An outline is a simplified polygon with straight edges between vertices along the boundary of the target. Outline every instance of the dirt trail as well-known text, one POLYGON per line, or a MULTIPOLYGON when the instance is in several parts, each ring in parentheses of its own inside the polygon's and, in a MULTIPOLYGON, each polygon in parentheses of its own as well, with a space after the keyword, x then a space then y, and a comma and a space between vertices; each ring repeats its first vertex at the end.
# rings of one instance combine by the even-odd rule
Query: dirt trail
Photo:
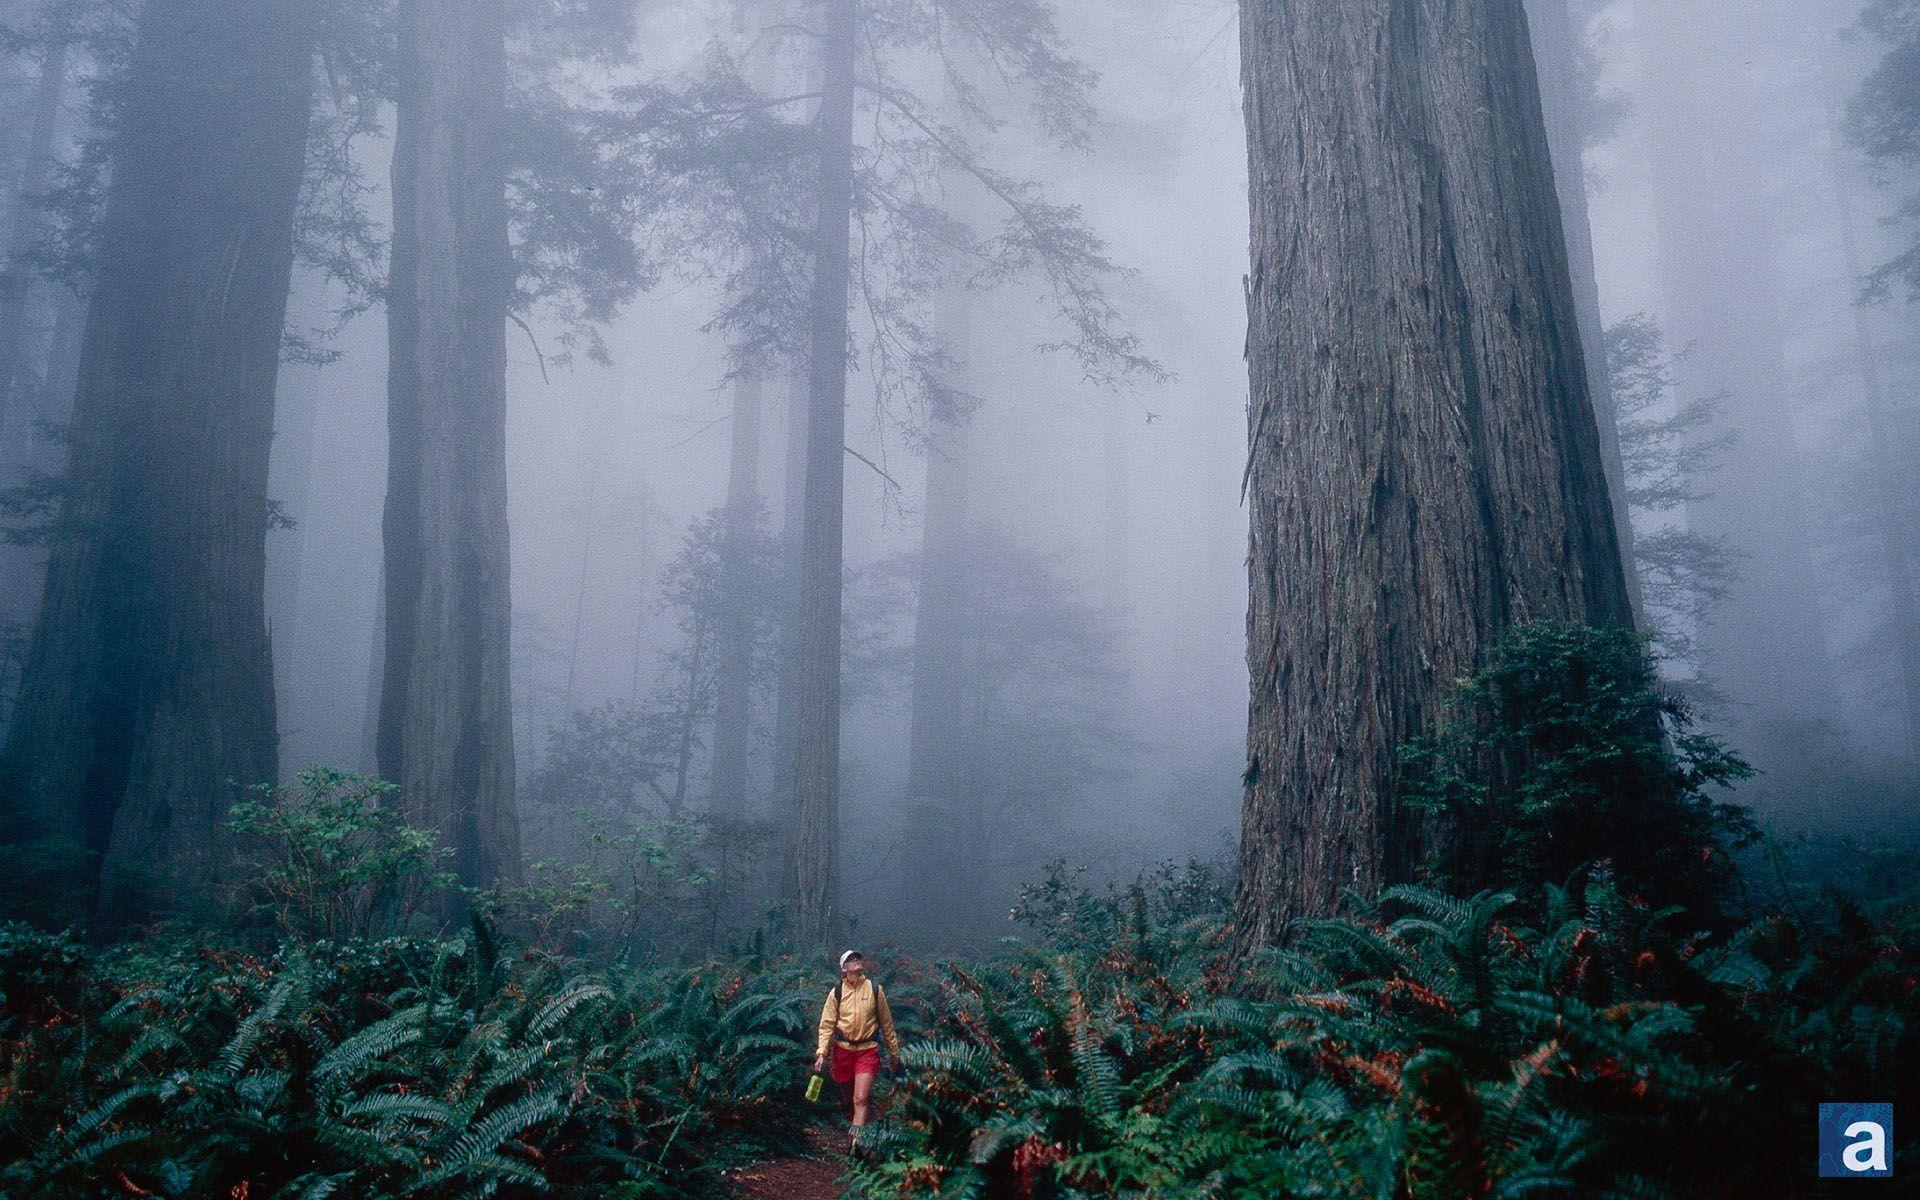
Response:
POLYGON ((732 1194, 742 1200, 840 1200, 843 1193, 838 1181, 841 1166, 830 1160, 803 1158, 789 1158, 756 1165, 731 1173, 729 1181, 732 1194))
POLYGON ((840 1139, 823 1129, 815 1129, 808 1136, 814 1152, 812 1156, 774 1159, 730 1172, 728 1179, 730 1193, 741 1200, 841 1200, 843 1193, 839 1181, 844 1162, 836 1152, 845 1148, 840 1139))

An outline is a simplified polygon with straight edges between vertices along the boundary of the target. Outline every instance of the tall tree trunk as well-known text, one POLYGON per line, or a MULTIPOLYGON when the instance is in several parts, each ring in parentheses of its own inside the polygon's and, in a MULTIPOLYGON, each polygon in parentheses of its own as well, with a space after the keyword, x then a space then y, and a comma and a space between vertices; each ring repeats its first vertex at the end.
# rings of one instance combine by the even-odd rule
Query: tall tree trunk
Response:
POLYGON ((1713 0, 1659 0, 1636 5, 1636 33, 1646 98, 1641 103, 1660 239, 1667 344, 1690 348, 1676 365, 1677 384, 1689 396, 1720 396, 1716 432, 1735 434, 1703 500, 1687 505, 1687 524, 1722 543, 1737 556, 1739 577, 1726 597, 1715 604, 1696 637, 1700 667, 1726 693, 1727 719, 1742 750, 1763 768, 1793 765, 1770 753, 1782 727, 1832 721, 1837 708, 1808 519, 1809 494, 1794 436, 1777 264, 1778 219, 1761 179, 1762 146, 1756 143, 1751 113, 1764 102, 1738 73, 1711 70, 1730 45, 1750 44, 1754 24, 1767 22, 1766 6, 1728 6, 1713 0))
MULTIPOLYGON (((45 362, 31 396, 30 429, 64 429, 70 422, 79 369, 82 334, 86 318, 87 303, 66 286, 58 286, 51 297, 52 325, 45 362)), ((48 556, 44 545, 0 546, 0 626, 30 629, 43 593, 48 556)), ((57 477, 64 472, 66 458, 66 438, 58 436, 41 436, 24 434, 17 448, 18 478, 57 477)), ((0 742, 4 741, 7 726, 0 722, 0 742)))
POLYGON ((802 945, 825 944, 841 928, 839 785, 845 426, 853 173, 852 169, 856 0, 824 0, 822 103, 818 117, 819 159, 813 278, 805 501, 802 529, 795 673, 795 743, 793 755, 791 828, 783 871, 783 889, 793 936, 802 945))
MULTIPOLYGON (((270 632, 282 634, 305 625, 302 587, 306 557, 306 540, 315 464, 316 426, 322 401, 323 367, 316 364, 290 364, 282 369, 276 394, 274 443, 269 476, 269 495, 290 524, 270 535, 267 569, 267 612, 270 632)), ((302 273, 293 287, 293 320, 308 321, 326 310, 325 277, 302 273)), ((299 637, 279 636, 274 639, 276 677, 287 696, 286 683, 296 677, 299 637)), ((290 773, 309 766, 290 757, 281 766, 290 773)), ((283 755, 297 754, 296 746, 282 746, 283 755)), ((281 704, 282 715, 289 715, 289 705, 281 704)))
POLYGON ((588 481, 581 520, 582 540, 579 570, 576 579, 575 608, 562 713, 564 719, 571 719, 575 709, 579 662, 584 640, 588 589, 593 561, 599 476, 597 463, 593 459, 591 447, 585 447, 582 457, 588 464, 588 481))
MULTIPOLYGON (((933 936, 950 936, 955 920, 974 917, 951 902, 961 886, 968 856, 962 853, 969 825, 961 808, 970 800, 959 785, 967 750, 968 688, 964 615, 967 606, 969 529, 967 417, 936 397, 930 423, 920 568, 913 649, 906 819, 898 912, 933 936)), ((955 295, 944 306, 941 334, 963 377, 948 381, 956 390, 963 385, 968 355, 965 297, 955 295)))
MULTIPOLYGON (((1855 355, 1861 379, 1870 492, 1875 535, 1880 547, 1880 566, 1887 597, 1887 615, 1904 714, 1908 753, 1920 762, 1920 576, 1916 576, 1915 551, 1920 541, 1913 517, 1910 473, 1902 470, 1888 405, 1881 356, 1867 312, 1858 301, 1849 305, 1855 333, 1855 355)), ((1843 262, 1850 284, 1864 279, 1853 210, 1853 200, 1838 115, 1830 117, 1835 210, 1841 238, 1843 262)))
POLYGON ((228 848, 220 827, 241 786, 273 781, 276 743, 271 661, 264 611, 267 480, 273 412, 311 100, 311 53, 306 7, 289 0, 149 0, 140 14, 113 163, 71 429, 70 490, 61 512, 26 671, 21 709, 0 759, 0 822, 10 840, 43 839, 83 850, 80 880, 106 920, 139 915, 173 898, 189 900, 220 874, 228 848))
POLYGON ((1526 6, 1542 96, 1542 106, 1563 223, 1576 313, 1616 530, 1621 546, 1623 570, 1637 618, 1643 615, 1644 603, 1633 546, 1633 533, 1616 410, 1606 363, 1603 323, 1586 180, 1585 155, 1589 121, 1579 89, 1579 37, 1565 0, 1527 0, 1526 6))
MULTIPOLYGON (((757 364, 742 369, 734 382, 731 427, 731 444, 721 587, 723 608, 717 642, 715 717, 710 796, 715 813, 734 818, 746 816, 749 805, 753 735, 754 652, 756 644, 755 605, 748 595, 755 573, 751 559, 761 509, 760 472, 765 376, 757 364)), ((734 35, 748 64, 748 75, 756 92, 767 94, 772 86, 775 62, 769 48, 760 44, 758 23, 747 0, 735 0, 734 35)))
POLYGON ((749 593, 755 583, 751 560, 760 509, 759 473, 763 388, 759 375, 747 373, 736 379, 733 402, 731 458, 722 565, 720 627, 717 632, 716 697, 714 740, 712 756, 712 804, 716 813, 737 818, 746 815, 749 799, 755 642, 755 604, 749 593))
MULTIPOLYGON (((27 259, 45 224, 36 204, 56 159, 56 145, 62 136, 61 115, 70 74, 68 48, 61 42, 43 59, 34 94, 30 130, 15 187, 4 274, 0 274, 0 487, 56 473, 65 459, 62 440, 41 435, 42 426, 64 426, 70 416, 86 305, 66 285, 39 286, 27 259), (52 319, 43 362, 37 373, 29 362, 28 327, 43 316, 52 319)), ((47 556, 43 547, 0 545, 0 628, 20 630, 30 626, 43 587, 47 556)), ((7 723, 0 719, 0 739, 4 738, 7 723)), ((9 712, 14 695, 6 697, 9 712)))
POLYGON ((34 91, 30 125, 10 215, 4 269, 0 271, 0 465, 15 467, 28 457, 19 451, 33 440, 27 428, 9 436, 7 425, 18 417, 15 397, 31 393, 22 377, 35 290, 34 274, 27 258, 45 225, 38 206, 54 162, 54 144, 67 81, 69 50, 62 41, 47 49, 34 91))
POLYGON ((385 524, 386 648, 378 752, 381 773, 399 784, 403 802, 416 822, 439 831, 453 852, 453 869, 462 882, 479 887, 519 875, 510 682, 510 607, 505 448, 505 326, 516 275, 508 235, 503 154, 507 70, 502 0, 403 0, 400 100, 394 163, 394 239, 390 309, 389 481, 385 524))
MULTIPOLYGON (((789 593, 779 614, 779 621, 772 766, 773 809, 776 819, 791 820, 793 757, 797 728, 797 675, 799 632, 798 606, 789 593)), ((783 456, 781 553, 784 579, 791 582, 799 579, 806 503, 807 413, 810 404, 809 383, 796 377, 790 380, 785 412, 787 423, 783 456)))
POLYGON ((1409 875, 1423 833, 1394 803, 1397 748, 1432 725, 1448 688, 1514 623, 1541 618, 1615 625, 1632 620, 1580 345, 1555 186, 1520 0, 1457 5, 1436 0, 1247 0, 1241 11, 1253 222, 1250 298, 1251 710, 1236 928, 1241 949, 1279 941, 1291 919, 1333 912, 1347 887, 1365 892, 1409 875))

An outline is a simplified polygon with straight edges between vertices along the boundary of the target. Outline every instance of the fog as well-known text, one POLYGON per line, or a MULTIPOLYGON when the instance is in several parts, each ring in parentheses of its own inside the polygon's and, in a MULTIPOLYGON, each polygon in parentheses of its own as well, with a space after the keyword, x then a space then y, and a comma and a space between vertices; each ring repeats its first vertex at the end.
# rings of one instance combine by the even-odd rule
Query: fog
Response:
MULTIPOLYGON (((1110 626, 1121 668, 1112 702, 1115 738, 1100 750, 1107 773, 1071 799, 1071 820, 1099 832, 1009 848, 1006 879, 1031 877, 1055 853, 1117 873, 1160 860, 1226 854, 1237 827, 1245 702, 1245 518, 1238 493, 1245 456, 1244 308, 1245 146, 1238 124, 1237 49, 1231 9, 1197 4, 1130 6, 1121 22, 1103 5, 1063 13, 1073 44, 1099 71, 1103 127, 1089 153, 1047 152, 1015 143, 1024 168, 1085 213, 1129 271, 1117 303, 1173 379, 1114 392, 1085 384, 1070 361, 1034 349, 1055 336, 1032 289, 1016 287, 973 308, 971 383, 980 408, 966 429, 971 524, 998 532, 1044 559, 1067 591, 1110 626)), ((668 281, 630 306, 604 333, 611 362, 541 366, 555 332, 514 330, 509 340, 509 436, 517 751, 523 777, 541 765, 546 735, 567 712, 652 693, 680 636, 661 598, 661 574, 694 521, 725 502, 732 434, 726 345, 700 332, 719 304, 713 289, 668 281)), ((386 355, 381 323, 363 316, 339 335, 336 363, 290 368, 282 385, 272 487, 299 524, 274 536, 270 580, 285 773, 323 762, 372 770, 368 704, 374 693, 386 355)), ((856 375, 848 397, 849 465, 846 524, 849 578, 919 549, 928 454, 923 435, 881 412, 868 383, 856 375)), ((898 836, 908 740, 908 689, 898 680, 848 705, 845 753, 852 903, 872 902, 898 836)), ((712 32, 706 23, 658 5, 639 35, 649 71, 691 70, 712 32)), ((770 384, 759 488, 778 529, 793 414, 791 372, 770 384)), ((296 303, 324 315, 328 289, 310 274, 296 288, 296 303)), ((755 793, 772 794, 771 760, 755 763, 755 793)))
MULTIPOLYGON (((899 901, 931 868, 912 842, 913 645, 930 473, 939 457, 964 464, 964 506, 952 527, 977 593, 959 603, 980 620, 960 661, 965 684, 1006 704, 963 749, 1025 779, 1000 788, 966 920, 997 913, 1056 857, 1115 879, 1165 859, 1230 859, 1239 831, 1247 726, 1247 160, 1236 9, 1217 0, 1061 0, 1062 43, 1097 73, 1087 144, 1059 148, 995 91, 1004 125, 977 133, 980 153, 1079 214, 1120 270, 1103 282, 1119 323, 1161 370, 1106 377, 1057 344, 1072 340, 1035 271, 937 286, 928 301, 973 411, 958 427, 928 426, 926 399, 877 387, 871 314, 856 300, 846 407, 846 691, 840 752, 845 904, 855 923, 939 925, 899 901), (1011 660, 1004 688, 984 675, 996 653, 1011 660), (999 590, 1013 579, 1041 579, 1030 594, 999 590)), ((1685 501, 1635 516, 1641 537, 1680 530, 1713 540, 1732 570, 1709 602, 1686 590, 1663 611, 1668 675, 1699 703, 1705 722, 1766 772, 1739 795, 1782 829, 1875 834, 1909 827, 1919 776, 1913 626, 1900 627, 1896 591, 1912 592, 1919 311, 1904 280, 1865 303, 1866 276, 1910 245, 1914 158, 1871 161, 1848 132, 1849 108, 1888 48, 1862 29, 1853 0, 1571 0, 1589 123, 1584 168, 1602 319, 1615 330, 1644 317, 1671 361, 1638 420, 1655 424, 1707 399, 1715 411, 1682 439, 1703 447, 1685 501)), ((600 327, 604 362, 540 305, 507 328, 506 496, 511 543, 511 694, 518 804, 530 854, 561 854, 554 741, 575 714, 660 704, 687 683, 688 609, 672 604, 673 565, 696 525, 728 504, 740 372, 763 380, 756 486, 770 539, 793 538, 808 368, 767 343, 746 350, 715 322, 730 294, 660 216, 636 223, 656 277, 600 327)), ((318 331, 330 362, 285 364, 278 385, 268 492, 293 523, 268 535, 267 598, 282 777, 320 763, 377 772, 389 398, 387 324, 378 303, 340 323, 355 295, 310 260, 294 267, 289 328, 318 331)), ((586 95, 623 85, 690 86, 723 50, 802 93, 816 90, 775 18, 691 1, 641 4, 630 51, 569 59, 562 86, 586 95)), ((783 789, 774 677, 762 674, 753 691, 747 811, 777 820, 783 789)), ((391 104, 350 146, 377 239, 390 237, 391 104)), ((714 734, 710 714, 688 719, 679 780, 689 814, 707 810, 714 734)), ((25 65, 7 90, 7 121, 20 127, 32 98, 25 65)), ((76 154, 85 105, 73 90, 62 140, 76 154)), ((931 97, 942 81, 917 58, 900 75, 931 97)), ((32 621, 31 587, 10 586, 10 623, 32 621)), ((794 581, 762 576, 767 606, 791 605, 794 581)), ((6 438, 33 441, 27 417, 9 413, 6 438)), ((665 793, 641 794, 640 808, 663 816, 665 793)))

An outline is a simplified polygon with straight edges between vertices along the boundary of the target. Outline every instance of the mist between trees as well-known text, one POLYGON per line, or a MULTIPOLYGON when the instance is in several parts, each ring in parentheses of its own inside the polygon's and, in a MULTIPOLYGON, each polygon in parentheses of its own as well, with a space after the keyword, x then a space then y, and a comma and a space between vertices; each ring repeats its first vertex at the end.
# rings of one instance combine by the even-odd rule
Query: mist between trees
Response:
POLYGON ((1920 798, 1920 0, 0 0, 0 1192, 29 1196, 751 1195, 743 1163, 856 1197, 1816 1196, 1814 1103, 1913 1098, 1920 1071, 1915 802, 1920 798), (802 1099, 832 948, 873 948, 909 1042, 882 1117, 854 1137, 802 1099))
POLYGON ((1170 858, 1238 861, 1243 950, 1362 891, 1420 875, 1450 835, 1397 798, 1404 751, 1443 724, 1451 690, 1512 631, 1540 621, 1641 629, 1674 696, 1760 772, 1733 790, 1768 825, 1825 840, 1909 829, 1920 738, 1920 599, 1916 599, 1913 5, 1504 2, 1378 28, 1375 7, 942 0, 574 0, 16 1, 4 6, 4 276, 0 276, 0 444, 8 538, 0 581, 0 798, 27 908, 106 931, 192 911, 245 864, 227 816, 257 788, 321 763, 392 782, 391 803, 442 839, 464 886, 511 886, 591 858, 618 830, 670 829, 711 877, 705 936, 744 936, 769 921, 806 945, 861 929, 946 947, 995 938, 1015 888, 1061 856, 1115 879, 1170 858), (1354 110, 1351 79, 1381 81, 1354 110))

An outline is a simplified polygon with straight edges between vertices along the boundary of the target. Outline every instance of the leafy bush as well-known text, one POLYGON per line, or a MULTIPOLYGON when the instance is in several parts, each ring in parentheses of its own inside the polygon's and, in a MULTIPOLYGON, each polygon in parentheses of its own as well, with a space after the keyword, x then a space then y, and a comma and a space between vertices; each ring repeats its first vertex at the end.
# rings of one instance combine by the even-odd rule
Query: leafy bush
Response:
POLYGON ((1402 751, 1401 795, 1406 804, 1442 818, 1443 834, 1429 864, 1433 881, 1468 890, 1499 880, 1534 882, 1564 878, 1583 863, 1608 860, 1624 885, 1665 902, 1684 903, 1704 917, 1716 911, 1735 875, 1728 849, 1751 840, 1755 831, 1744 811, 1715 797, 1713 790, 1749 777, 1752 769, 1715 739, 1696 730, 1688 704, 1662 686, 1642 640, 1630 630, 1541 622, 1516 628, 1493 650, 1486 665, 1459 683, 1443 726, 1402 751))
POLYGON ((498 887, 486 898, 490 907, 515 928, 527 931, 536 948, 554 952, 590 953, 604 958, 643 960, 670 957, 702 944, 693 928, 702 912, 701 895, 711 888, 716 872, 709 862, 706 827, 689 820, 615 822, 583 809, 566 856, 529 863, 526 882, 498 887))
POLYGON ((234 806, 228 828, 248 843, 256 863, 241 891, 242 903, 293 937, 337 940, 386 936, 405 930, 436 892, 453 887, 454 876, 440 868, 449 855, 433 832, 411 827, 392 804, 395 786, 320 767, 299 775, 297 785, 273 790, 261 799, 234 806))

